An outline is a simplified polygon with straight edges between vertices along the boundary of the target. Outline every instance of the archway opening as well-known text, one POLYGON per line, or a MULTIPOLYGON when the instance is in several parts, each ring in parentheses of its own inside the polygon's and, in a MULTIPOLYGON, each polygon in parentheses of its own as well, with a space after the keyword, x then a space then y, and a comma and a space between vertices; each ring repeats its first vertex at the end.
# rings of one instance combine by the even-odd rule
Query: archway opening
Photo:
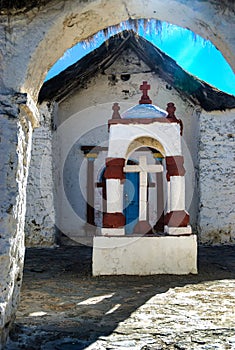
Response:
POLYGON ((125 168, 126 174, 126 178, 124 188, 124 207, 129 209, 124 211, 127 225, 126 228, 126 234, 134 233, 139 230, 138 221, 148 222, 149 226, 149 231, 146 227, 145 234, 160 234, 164 232, 164 212, 166 209, 166 177, 164 176, 165 170, 164 149, 160 142, 153 138, 149 137, 139 137, 131 142, 128 148, 125 168), (133 163, 134 158, 134 164, 130 163, 131 159, 133 163), (158 167, 162 167, 160 172, 158 167))
MULTIPOLYGON (((84 41, 80 42, 66 51, 62 57, 57 61, 49 71, 45 79, 47 81, 92 51, 97 49, 105 41, 111 37, 126 30, 132 30, 137 34, 146 39, 155 46, 174 59, 180 66, 191 74, 223 91, 231 94, 235 94, 235 77, 231 68, 218 49, 209 41, 196 34, 188 29, 179 26, 153 19, 143 19, 133 20, 129 20, 122 22, 117 25, 106 28, 98 32, 84 41)), ((128 72, 120 77, 124 81, 129 80, 130 76, 128 72)))

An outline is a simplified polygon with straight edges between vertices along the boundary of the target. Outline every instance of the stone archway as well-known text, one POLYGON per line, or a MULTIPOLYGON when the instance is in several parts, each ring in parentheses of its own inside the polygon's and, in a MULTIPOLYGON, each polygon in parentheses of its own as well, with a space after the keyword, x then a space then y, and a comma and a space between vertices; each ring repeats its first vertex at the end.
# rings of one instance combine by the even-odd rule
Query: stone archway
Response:
POLYGON ((68 0, 62 1, 50 2, 45 6, 30 11, 10 11, 2 12, 2 20, 1 24, 3 36, 1 49, 0 84, 2 94, 1 113, 4 133, 1 137, 1 148, 3 163, 3 180, 1 188, 2 207, 3 211, 2 220, 0 260, 2 268, 0 273, 1 287, 1 293, 0 308, 1 312, 0 333, 0 343, 4 343, 16 312, 21 284, 24 253, 24 243, 23 226, 25 210, 26 181, 30 155, 31 128, 37 124, 37 111, 36 104, 39 91, 48 70, 67 49, 80 41, 88 38, 98 31, 127 19, 152 18, 176 24, 189 29, 214 43, 231 65, 235 69, 235 45, 233 37, 234 11, 231 1, 222 6, 220 0, 203 2, 195 0, 188 2, 184 0, 175 0, 171 1, 151 0, 146 4, 145 0, 131 1, 116 0, 111 2, 94 0, 87 2, 68 0))
POLYGON ((116 0, 112 2, 108 1, 96 1, 82 2, 78 0, 62 1, 56 2, 56 7, 52 2, 36 11, 29 11, 25 17, 20 13, 11 17, 10 24, 6 15, 4 29, 5 29, 8 54, 3 57, 2 70, 2 80, 6 87, 13 88, 17 91, 20 90, 28 93, 36 100, 40 88, 48 70, 63 54, 66 50, 77 43, 90 37, 98 31, 128 19, 151 18, 172 23, 191 30, 214 43, 235 70, 235 47, 232 26, 234 22, 234 7, 230 2, 225 5, 218 0, 214 1, 200 2, 196 0, 190 2, 179 0, 169 1, 151 0, 146 3, 144 0, 130 1, 116 0), (30 37, 30 43, 25 50, 26 43, 30 37), (25 28, 20 32, 18 28, 25 28))

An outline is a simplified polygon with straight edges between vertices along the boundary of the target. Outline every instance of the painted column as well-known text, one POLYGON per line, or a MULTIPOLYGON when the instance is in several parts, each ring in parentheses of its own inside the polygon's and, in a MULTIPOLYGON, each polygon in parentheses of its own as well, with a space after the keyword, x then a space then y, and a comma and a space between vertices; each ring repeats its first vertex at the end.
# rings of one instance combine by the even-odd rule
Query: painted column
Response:
MULTIPOLYGON (((163 232, 164 230, 164 199, 163 176, 163 172, 158 172, 156 173, 157 193, 157 221, 154 227, 154 231, 159 232, 163 232)), ((156 160, 156 164, 161 164, 162 162, 162 158, 163 158, 162 154, 158 152, 153 155, 156 160)))
POLYGON ((147 177, 148 175, 146 171, 140 171, 139 174, 139 187, 140 185, 139 192, 139 221, 147 221, 147 177))
POLYGON ((91 225, 95 226, 95 220, 94 222, 95 217, 94 206, 94 162, 97 157, 97 154, 95 153, 89 153, 86 155, 87 161, 87 223, 91 225))
POLYGON ((125 223, 125 217, 123 214, 123 183, 125 176, 123 170, 125 162, 125 159, 121 158, 106 158, 106 169, 104 175, 106 180, 107 202, 107 213, 104 214, 103 219, 103 227, 101 231, 103 235, 124 235, 125 233, 124 229, 125 223))
POLYGON ((169 198, 168 196, 170 202, 168 206, 169 210, 164 218, 165 227, 165 231, 170 234, 191 234, 191 228, 189 225, 189 215, 185 209, 185 170, 183 165, 184 161, 183 156, 169 156, 171 157, 166 157, 166 161, 168 188, 170 191, 169 198))
POLYGON ((171 176, 170 181, 170 212, 178 210, 185 210, 185 177, 183 176, 171 176))
POLYGON ((123 208, 123 186, 120 179, 107 179, 106 181, 107 201, 107 212, 110 213, 122 212, 123 208))

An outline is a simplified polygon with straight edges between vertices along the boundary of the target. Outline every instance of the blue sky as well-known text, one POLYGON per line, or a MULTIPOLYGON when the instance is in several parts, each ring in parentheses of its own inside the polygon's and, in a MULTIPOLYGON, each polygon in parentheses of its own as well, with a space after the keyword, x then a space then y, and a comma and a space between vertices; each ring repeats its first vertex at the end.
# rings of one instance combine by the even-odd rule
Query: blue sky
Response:
MULTIPOLYGON (((142 36, 170 56, 184 69, 193 75, 225 92, 235 95, 235 75, 227 62, 211 42, 206 40, 186 29, 163 22, 158 22, 154 20, 148 20, 147 22, 143 20, 138 20, 138 34, 142 36)), ((119 29, 110 27, 106 36, 102 31, 97 33, 91 42, 81 42, 65 52, 64 56, 58 60, 48 73, 46 80, 51 78, 99 46, 109 37, 126 29, 134 29, 130 22, 127 21, 120 24, 119 29)))

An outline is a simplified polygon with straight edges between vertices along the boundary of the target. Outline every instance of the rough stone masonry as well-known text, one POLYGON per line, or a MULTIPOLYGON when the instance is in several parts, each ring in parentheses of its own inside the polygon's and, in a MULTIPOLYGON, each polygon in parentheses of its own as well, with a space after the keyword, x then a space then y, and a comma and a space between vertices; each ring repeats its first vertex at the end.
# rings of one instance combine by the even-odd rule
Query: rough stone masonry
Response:
POLYGON ((0 274, 0 304, 1 320, 0 325, 2 330, 1 335, 1 343, 4 343, 10 326, 13 320, 12 316, 15 312, 18 304, 20 288, 22 280, 22 272, 24 257, 24 225, 26 206, 26 188, 31 148, 32 128, 32 123, 28 117, 27 112, 27 96, 24 94, 15 94, 14 96, 2 95, 0 107, 1 123, 0 137, 1 147, 0 159, 1 173, 0 195, 1 199, 1 209, 0 256, 0 263, 1 267, 0 274))

